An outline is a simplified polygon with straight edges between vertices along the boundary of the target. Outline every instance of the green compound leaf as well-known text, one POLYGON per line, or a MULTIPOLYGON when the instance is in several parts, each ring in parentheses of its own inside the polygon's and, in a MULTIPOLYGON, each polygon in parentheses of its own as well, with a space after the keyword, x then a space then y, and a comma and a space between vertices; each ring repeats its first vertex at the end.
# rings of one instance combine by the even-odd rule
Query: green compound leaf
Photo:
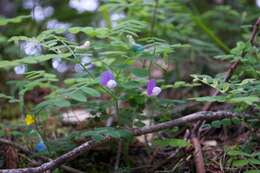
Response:
MULTIPOLYGON (((57 55, 55 54, 45 54, 47 55, 34 56, 30 56, 20 59, 9 61, 3 60, 5 61, 0 61, 0 68, 8 69, 9 68, 14 67, 18 65, 25 64, 37 64, 42 62, 47 61, 53 58, 57 57, 57 55)), ((65 58, 70 56, 70 54, 62 54, 58 55, 65 58)))

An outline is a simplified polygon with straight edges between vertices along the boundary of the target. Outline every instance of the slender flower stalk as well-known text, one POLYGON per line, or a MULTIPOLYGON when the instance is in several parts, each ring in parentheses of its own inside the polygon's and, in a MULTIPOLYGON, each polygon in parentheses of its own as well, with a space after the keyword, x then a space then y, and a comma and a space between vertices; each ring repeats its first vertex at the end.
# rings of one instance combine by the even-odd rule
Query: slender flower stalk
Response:
POLYGON ((135 52, 143 52, 144 50, 144 46, 135 42, 134 38, 130 35, 127 35, 127 37, 131 46, 132 50, 135 52))
POLYGON ((150 96, 156 96, 160 94, 161 92, 161 88, 157 86, 156 85, 156 81, 153 79, 152 79, 148 81, 147 85, 147 89, 146 92, 147 90, 147 95, 150 96))

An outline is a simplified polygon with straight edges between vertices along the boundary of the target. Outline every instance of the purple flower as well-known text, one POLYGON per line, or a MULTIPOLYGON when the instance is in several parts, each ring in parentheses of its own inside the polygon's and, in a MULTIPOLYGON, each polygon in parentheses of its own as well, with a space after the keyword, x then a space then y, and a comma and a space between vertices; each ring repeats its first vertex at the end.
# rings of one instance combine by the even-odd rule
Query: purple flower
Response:
POLYGON ((116 81, 114 80, 114 76, 112 72, 110 71, 106 71, 102 73, 100 79, 100 84, 103 86, 107 87, 111 89, 115 88, 117 85, 116 81))
POLYGON ((147 86, 147 95, 150 96, 156 96, 160 94, 161 90, 161 88, 156 86, 156 81, 153 79, 152 79, 148 81, 147 86))

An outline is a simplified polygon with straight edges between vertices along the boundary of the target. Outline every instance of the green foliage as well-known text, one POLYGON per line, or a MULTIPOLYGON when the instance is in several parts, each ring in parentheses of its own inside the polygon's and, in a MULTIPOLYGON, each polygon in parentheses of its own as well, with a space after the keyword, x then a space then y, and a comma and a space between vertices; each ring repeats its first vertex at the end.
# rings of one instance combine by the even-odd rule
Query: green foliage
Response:
POLYGON ((232 62, 237 61, 241 61, 241 63, 238 72, 236 72, 228 82, 224 81, 224 77, 222 73, 213 78, 207 75, 190 75, 194 78, 194 82, 198 82, 198 81, 210 86, 218 91, 223 94, 220 96, 211 96, 192 98, 197 101, 218 102, 225 102, 234 104, 238 105, 240 104, 255 105, 260 102, 259 95, 259 76, 258 67, 254 63, 257 61, 259 52, 256 48, 251 46, 248 44, 241 42, 239 42, 235 48, 230 51, 230 54, 222 56, 217 57, 225 60, 229 59, 232 62), (247 73, 248 69, 250 70, 250 74, 247 73))
POLYGON ((169 146, 174 147, 180 148, 183 147, 187 147, 191 145, 190 143, 183 139, 167 139, 163 140, 155 140, 154 142, 155 144, 160 146, 161 147, 169 146))
MULTIPOLYGON (((229 165, 230 163, 232 167, 239 168, 249 165, 253 167, 253 168, 257 167, 260 163, 260 156, 258 152, 253 153, 249 153, 242 151, 242 149, 238 148, 232 149, 227 149, 227 155, 231 158, 228 161, 229 165)), ((248 172, 256 172, 259 170, 248 170, 250 171, 245 171, 248 172)))

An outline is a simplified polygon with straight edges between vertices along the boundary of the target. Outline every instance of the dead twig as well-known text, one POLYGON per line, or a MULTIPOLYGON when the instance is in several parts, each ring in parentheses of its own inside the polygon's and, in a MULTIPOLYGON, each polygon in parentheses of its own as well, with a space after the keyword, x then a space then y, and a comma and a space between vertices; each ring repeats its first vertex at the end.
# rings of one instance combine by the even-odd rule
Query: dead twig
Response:
MULTIPOLYGON (((0 144, 3 144, 11 146, 14 148, 18 149, 19 150, 23 153, 27 155, 38 159, 42 161, 40 162, 41 161, 37 161, 32 159, 29 161, 32 162, 33 165, 38 166, 42 164, 42 162, 46 162, 51 161, 51 159, 47 157, 38 155, 36 155, 32 152, 30 151, 26 148, 22 146, 21 145, 9 140, 4 138, 0 138, 0 144)), ((81 171, 71 167, 65 165, 61 165, 61 168, 65 171, 67 171, 73 173, 85 173, 81 171)))
POLYGON ((119 165, 120 165, 120 161, 122 149, 122 139, 119 139, 118 144, 117 152, 115 164, 114 171, 114 173, 118 173, 119 165))
POLYGON ((196 167, 196 172, 199 173, 206 173, 205 164, 204 166, 203 156, 201 151, 201 147, 199 139, 195 136, 192 136, 191 139, 191 144, 192 144, 194 148, 193 155, 196 167))

